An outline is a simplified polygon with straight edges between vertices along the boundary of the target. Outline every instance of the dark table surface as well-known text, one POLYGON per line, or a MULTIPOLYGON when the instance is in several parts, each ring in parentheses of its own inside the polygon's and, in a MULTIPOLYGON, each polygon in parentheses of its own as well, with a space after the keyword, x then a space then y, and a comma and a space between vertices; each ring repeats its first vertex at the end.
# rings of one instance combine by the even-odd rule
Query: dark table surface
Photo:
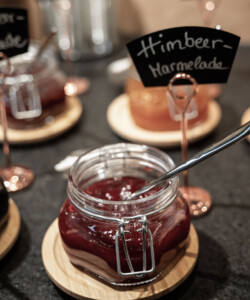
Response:
MULTIPOLYGON (((36 177, 34 183, 27 189, 10 195, 18 206, 21 216, 21 228, 20 235, 14 247, 0 263, 0 299, 70 299, 70 297, 56 287, 48 277, 44 268, 41 256, 41 245, 45 232, 52 222, 58 215, 61 206, 66 197, 66 184, 67 180, 62 173, 55 172, 53 166, 75 149, 93 147, 125 141, 110 130, 106 117, 106 111, 108 106, 114 98, 123 92, 123 88, 115 85, 107 79, 106 66, 115 59, 123 55, 122 51, 109 57, 90 62, 78 62, 72 65, 74 74, 86 76, 91 80, 91 88, 88 93, 80 96, 84 109, 82 117, 77 125, 67 133, 53 140, 37 144, 22 146, 11 146, 12 159, 14 163, 19 163, 30 167, 34 170, 36 177)), ((213 201, 213 207, 207 215, 191 220, 198 232, 200 249, 197 265, 187 280, 174 291, 163 298, 166 299, 250 299, 250 144, 246 141, 241 141, 236 144, 195 167, 189 173, 191 184, 203 187, 211 193, 213 201)), ((238 50, 228 83, 222 86, 222 93, 218 100, 223 114, 220 124, 213 133, 204 139, 189 146, 189 156, 215 142, 240 125, 240 120, 244 112, 250 105, 250 48, 242 45, 238 50)), ((180 149, 162 149, 169 153, 178 165, 181 160, 180 149)), ((1 165, 5 164, 2 153, 0 160, 1 165)))

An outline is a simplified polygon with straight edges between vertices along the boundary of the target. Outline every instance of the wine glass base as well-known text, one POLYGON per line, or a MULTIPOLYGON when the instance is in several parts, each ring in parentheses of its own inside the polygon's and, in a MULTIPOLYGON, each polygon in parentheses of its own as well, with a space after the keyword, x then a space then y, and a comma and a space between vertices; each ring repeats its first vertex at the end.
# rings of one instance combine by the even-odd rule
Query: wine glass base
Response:
POLYGON ((3 178, 4 184, 8 192, 13 192, 18 191, 27 187, 31 184, 34 179, 34 175, 33 171, 28 168, 21 166, 12 165, 4 168, 0 168, 0 176, 3 178))
POLYGON ((64 87, 64 91, 67 96, 74 96, 85 93, 89 89, 90 85, 90 81, 86 78, 85 77, 81 77, 71 76, 72 77, 68 77, 67 81, 64 87))
POLYGON ((184 198, 187 202, 189 206, 190 210, 190 215, 195 217, 203 215, 207 213, 211 207, 212 203, 211 197, 209 193, 205 190, 199 187, 190 186, 186 187, 181 185, 180 190, 184 198))

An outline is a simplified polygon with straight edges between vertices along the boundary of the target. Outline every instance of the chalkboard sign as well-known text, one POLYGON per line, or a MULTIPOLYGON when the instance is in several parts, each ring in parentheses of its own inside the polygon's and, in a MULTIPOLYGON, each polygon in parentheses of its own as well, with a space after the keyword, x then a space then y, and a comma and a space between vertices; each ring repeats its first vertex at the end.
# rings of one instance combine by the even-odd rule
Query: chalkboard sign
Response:
POLYGON ((0 51, 9 57, 11 57, 23 53, 27 52, 29 43, 28 28, 27 10, 23 9, 9 8, 0 8, 0 51))
POLYGON ((141 37, 127 44, 128 50, 132 58, 143 83, 146 87, 155 86, 166 86, 172 77, 177 73, 186 73, 195 78, 198 83, 223 83, 227 82, 236 52, 239 44, 240 38, 233 34, 220 30, 204 27, 179 27, 158 31, 141 37))

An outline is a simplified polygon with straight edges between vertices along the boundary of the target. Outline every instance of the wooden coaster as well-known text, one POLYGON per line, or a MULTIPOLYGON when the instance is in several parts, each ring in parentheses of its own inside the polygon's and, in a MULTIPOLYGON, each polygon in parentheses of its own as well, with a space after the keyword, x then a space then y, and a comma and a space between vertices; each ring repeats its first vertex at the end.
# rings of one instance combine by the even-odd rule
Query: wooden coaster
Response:
POLYGON ((159 277, 157 280, 148 285, 138 286, 130 289, 122 290, 115 289, 89 276, 85 273, 80 271, 72 265, 62 245, 58 227, 58 218, 49 227, 44 237, 42 245, 42 257, 44 265, 48 275, 55 284, 57 286, 66 293, 78 299, 121 299, 125 300, 130 299, 141 299, 145 298, 150 299, 155 299, 171 291, 181 284, 186 279, 193 269, 197 260, 199 248, 198 241, 198 237, 195 229, 192 224, 191 227, 189 237, 189 244, 184 254, 176 258, 159 277))
POLYGON ((9 205, 8 218, 6 222, 6 224, 3 224, 0 229, 0 259, 2 259, 11 249, 15 243, 19 234, 21 222, 19 211, 16 205, 12 199, 9 200, 9 205))
MULTIPOLYGON (((82 105, 79 98, 75 97, 66 97, 65 104, 65 108, 63 112, 56 116, 51 123, 35 128, 29 129, 18 129, 8 128, 8 140, 10 144, 27 144, 47 141, 56 137, 62 134, 68 130, 73 127, 80 118, 83 110, 82 105)), ((1 125, 0 128, 0 141, 4 140, 3 139, 3 135, 1 125)))
MULTIPOLYGON (((241 122, 242 125, 248 122, 249 120, 250 122, 250 106, 244 113, 242 117, 241 122)), ((248 135, 246 139, 247 139, 248 142, 250 142, 250 135, 248 135)))
MULTIPOLYGON (((181 131, 152 131, 144 129, 136 125, 130 113, 128 101, 130 100, 126 94, 122 94, 113 100, 109 106, 107 112, 107 118, 109 125, 114 132, 123 138, 130 141, 138 143, 142 143, 154 146, 165 147, 163 146, 172 147, 180 145, 182 136, 181 131)), ((212 100, 209 105, 208 117, 207 120, 192 128, 188 129, 187 136, 189 142, 193 142, 205 137, 215 129, 219 123, 221 119, 221 111, 220 107, 216 101, 212 100)))

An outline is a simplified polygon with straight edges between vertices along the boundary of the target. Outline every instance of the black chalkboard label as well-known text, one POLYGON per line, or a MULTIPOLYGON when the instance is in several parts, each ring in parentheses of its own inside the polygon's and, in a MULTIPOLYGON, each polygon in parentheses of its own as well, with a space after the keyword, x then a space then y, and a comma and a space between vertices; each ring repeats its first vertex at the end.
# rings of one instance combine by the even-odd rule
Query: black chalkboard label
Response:
POLYGON ((23 9, 9 8, 0 8, 0 49, 6 56, 11 57, 23 53, 27 52, 29 43, 28 28, 27 10, 23 9))
POLYGON ((186 73, 192 76, 199 83, 223 83, 227 82, 236 52, 239 44, 240 38, 233 34, 220 30, 204 27, 178 27, 159 31, 143 36, 127 44, 127 47, 143 83, 146 87, 155 86, 166 86, 174 75, 178 73, 186 73))

